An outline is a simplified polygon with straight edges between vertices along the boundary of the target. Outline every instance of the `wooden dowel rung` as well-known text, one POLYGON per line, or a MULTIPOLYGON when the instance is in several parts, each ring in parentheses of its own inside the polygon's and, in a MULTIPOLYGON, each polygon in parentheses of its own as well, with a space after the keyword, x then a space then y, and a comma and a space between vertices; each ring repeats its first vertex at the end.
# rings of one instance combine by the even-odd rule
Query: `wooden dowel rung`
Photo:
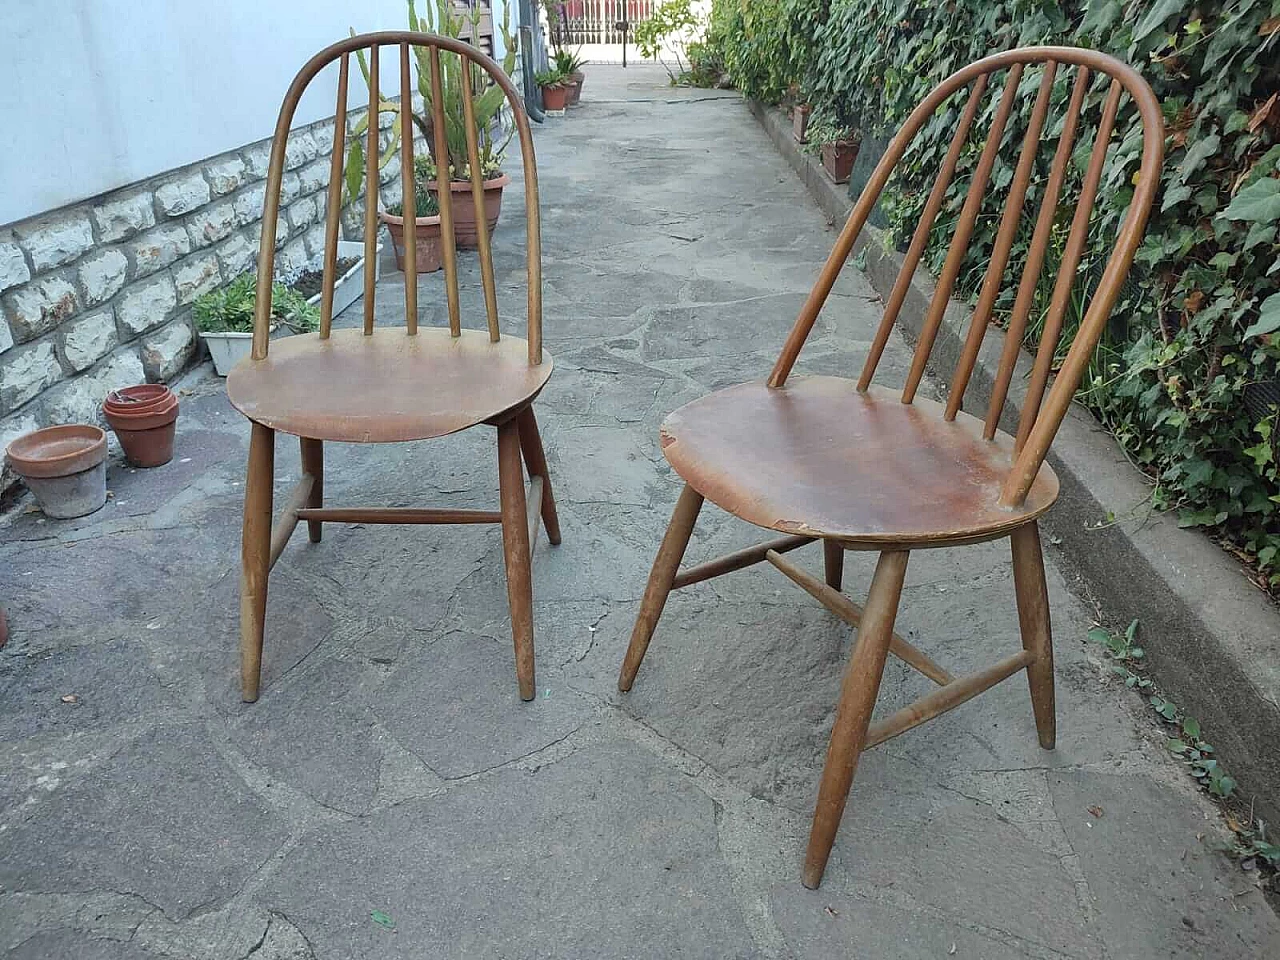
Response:
POLYGON ((473 203, 476 214, 477 241, 490 340, 495 343, 500 339, 495 280, 484 201, 483 174, 479 151, 478 132, 472 99, 471 62, 467 57, 460 57, 461 81, 465 132, 473 203))
POLYGON ((536 542, 538 529, 540 524, 544 485, 544 479, 540 476, 534 476, 531 480, 526 493, 526 506, 529 548, 531 556, 536 542))
POLYGON ((380 155, 378 135, 380 94, 379 77, 379 48, 376 42, 370 46, 369 65, 369 103, 367 123, 365 155, 366 179, 364 233, 365 265, 364 276, 363 331, 365 335, 372 335, 374 324, 376 267, 378 224, 379 159, 380 155))
POLYGON ((416 336, 418 326, 416 235, 416 180, 413 148, 414 134, 410 61, 410 45, 404 42, 400 46, 400 118, 403 228, 406 333, 416 336))
POLYGON ((298 518, 302 520, 344 523, 394 524, 446 524, 501 523, 501 511, 470 510, 435 508, 360 507, 356 508, 306 508, 298 511, 298 518))
POLYGON ((296 484, 278 520, 272 528, 268 568, 273 567, 286 546, 300 519, 299 514, 309 497, 314 484, 314 477, 305 473, 300 481, 296 484))
MULTIPOLYGON (((431 94, 431 112, 437 174, 436 184, 443 245, 443 264, 451 335, 457 337, 461 335, 459 296, 453 211, 452 206, 450 161, 443 98, 443 88, 439 48, 431 44, 428 48, 431 94)), ((477 217, 483 217, 483 205, 476 212, 477 217)))
MULTIPOLYGON (((859 627, 863 614, 863 608, 841 593, 794 564, 784 560, 774 551, 770 551, 765 557, 785 575, 804 589, 830 611, 851 626, 859 627)), ((937 684, 949 684, 955 679, 951 674, 912 644, 894 632, 890 645, 890 652, 937 684)))
POLYGON ((349 54, 343 54, 340 60, 336 107, 334 120, 333 143, 327 197, 319 337, 324 340, 330 336, 336 275, 338 231, 342 204, 343 177, 349 73, 349 54))
POLYGON ((769 551, 784 553, 813 542, 817 538, 804 536, 789 536, 769 542, 745 548, 695 566, 680 573, 674 578, 671 589, 678 589, 756 564, 763 561, 769 551))
POLYGON ((950 682, 891 715, 885 720, 872 726, 868 732, 864 749, 877 745, 956 707, 1028 666, 1036 658, 1030 652, 1021 651, 986 669, 950 682))

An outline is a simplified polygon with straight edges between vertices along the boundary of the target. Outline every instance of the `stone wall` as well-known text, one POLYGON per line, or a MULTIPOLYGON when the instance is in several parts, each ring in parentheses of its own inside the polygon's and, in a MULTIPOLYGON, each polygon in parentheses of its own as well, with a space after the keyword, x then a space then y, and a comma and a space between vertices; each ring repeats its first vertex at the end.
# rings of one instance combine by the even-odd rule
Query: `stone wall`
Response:
MULTIPOLYGON (((111 389, 141 382, 171 380, 203 350, 191 323, 191 304, 201 294, 256 268, 270 141, 266 140, 0 230, 0 450, 18 435, 44 425, 76 422, 99 423, 101 403, 111 389)), ((277 237, 277 276, 300 269, 321 253, 333 131, 331 119, 293 130, 289 139, 277 237)), ((398 156, 381 171, 383 203, 400 199, 398 156)), ((362 235, 363 202, 359 199, 344 211, 344 233, 351 239, 362 235)), ((386 144, 391 118, 384 115, 382 137, 386 144)), ((363 115, 352 111, 350 124, 363 115)))

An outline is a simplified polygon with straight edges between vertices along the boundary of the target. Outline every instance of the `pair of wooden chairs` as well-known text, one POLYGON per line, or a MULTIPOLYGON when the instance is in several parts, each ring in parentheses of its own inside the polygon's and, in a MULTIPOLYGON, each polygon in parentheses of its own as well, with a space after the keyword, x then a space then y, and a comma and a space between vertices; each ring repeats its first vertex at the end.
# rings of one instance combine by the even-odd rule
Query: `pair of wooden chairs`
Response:
MULTIPOLYGON (((1158 185, 1164 130, 1157 100, 1137 71, 1097 51, 1047 47, 1013 50, 986 58, 953 74, 915 109, 880 160, 805 303, 769 379, 723 389, 674 411, 662 425, 662 452, 685 483, 651 572, 619 678, 620 691, 630 690, 670 592, 767 560, 858 632, 834 720, 803 872, 805 886, 817 887, 825 870, 860 754, 1025 670, 1040 744, 1050 750, 1055 742, 1053 660, 1048 601, 1037 521, 1058 496, 1058 480, 1044 459, 1130 268, 1158 185), (858 380, 790 374, 820 310, 894 168, 926 121, 967 89, 965 104, 858 380), (977 543, 1009 537, 1023 649, 970 676, 956 678, 893 630, 910 552, 977 543), (1002 142, 1029 69, 1041 77, 973 316, 945 403, 918 397, 951 292, 969 247, 1002 142), (904 387, 894 391, 871 383, 994 76, 1005 75, 904 387), (1123 97, 1135 106, 1143 145, 1133 195, 1104 272, 1051 389, 1046 390, 1123 97), (1016 437, 998 428, 1078 143, 1087 92, 1096 80, 1108 88, 1075 203, 1016 437), (982 420, 961 409, 984 335, 992 319, 1024 212, 1033 206, 1033 182, 1057 83, 1075 73, 1040 198, 990 403, 982 420), (681 562, 702 505, 708 500, 735 516, 785 536, 682 571, 681 562), (885 663, 891 652, 939 685, 935 691, 873 725, 871 720, 885 663), (876 551, 879 556, 865 608, 841 593, 844 551, 876 551), (782 556, 817 539, 824 544, 825 578, 820 580, 782 556)), ((552 543, 559 539, 550 484, 530 404, 551 371, 540 344, 538 214, 533 148, 519 98, 496 64, 463 43, 420 34, 389 33, 356 37, 327 49, 305 66, 285 100, 273 150, 259 272, 259 297, 253 356, 228 379, 233 402, 254 422, 245 511, 242 641, 245 700, 257 695, 267 574, 297 521, 307 520, 314 541, 323 522, 502 522, 520 693, 527 700, 534 690, 529 553, 540 511, 552 543), (365 294, 365 329, 331 333, 328 298, 319 335, 287 338, 267 354, 267 307, 284 144, 297 97, 322 66, 340 57, 339 130, 344 115, 346 66, 352 50, 399 44, 403 97, 409 97, 409 44, 428 45, 437 94, 441 48, 475 61, 504 89, 513 108, 524 161, 528 239, 529 343, 500 338, 491 305, 488 336, 459 329, 452 247, 446 257, 450 331, 417 331, 414 279, 406 275, 406 328, 373 331, 371 279, 365 294), (324 509, 321 500, 323 440, 392 441, 438 436, 481 423, 498 425, 501 511, 324 509), (271 534, 271 449, 276 429, 301 436, 305 474, 271 534), (521 451, 531 477, 526 513, 521 451)), ((330 187, 325 290, 332 286, 340 194, 330 187)), ((374 207, 377 177, 370 172, 369 209, 374 207)), ((481 267, 490 254, 481 222, 481 267)), ((443 194, 444 236, 451 239, 443 194)), ((372 220, 365 241, 372 255, 372 220)))

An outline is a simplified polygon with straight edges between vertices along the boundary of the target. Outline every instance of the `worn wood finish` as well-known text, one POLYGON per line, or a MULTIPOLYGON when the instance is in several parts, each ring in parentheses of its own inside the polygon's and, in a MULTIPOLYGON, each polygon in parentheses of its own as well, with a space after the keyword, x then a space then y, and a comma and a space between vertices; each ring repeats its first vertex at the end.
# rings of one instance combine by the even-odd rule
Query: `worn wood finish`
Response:
POLYGON ((330 334, 332 320, 334 291, 336 280, 337 248, 342 202, 347 106, 349 79, 349 54, 342 54, 340 61, 329 183, 327 194, 324 249, 323 254, 323 280, 321 290, 321 312, 319 330, 320 337, 325 340, 330 334))
POLYGON ((618 686, 629 689, 670 589, 766 558, 860 632, 844 685, 805 863, 804 882, 815 887, 821 879, 860 751, 965 701, 1024 668, 1028 672, 1040 741, 1048 749, 1054 742, 1052 656, 1047 595, 1035 520, 1056 500, 1059 483, 1044 460, 1134 258, 1158 187, 1164 140, 1160 104, 1135 69, 1097 51, 1058 46, 1007 50, 962 68, 938 86, 912 112, 875 167, 794 323, 767 381, 739 384, 694 401, 669 415, 660 432, 662 451, 686 486, 651 575, 618 686), (943 108, 952 109, 968 95, 858 379, 791 376, 794 365, 879 196, 916 135, 943 108), (908 551, 974 543, 1010 536, 1024 650, 968 677, 954 678, 892 632, 908 551), (1123 95, 1131 98, 1142 143, 1130 204, 1084 318, 1050 390, 1046 389, 1065 310, 1088 237, 1090 218, 1123 95), (959 270, 964 267, 1005 132, 1020 138, 1021 148, 989 254, 977 304, 944 405, 917 396, 959 270), (871 384, 877 366, 948 196, 979 114, 993 118, 966 184, 964 204, 951 222, 949 247, 902 392, 871 384), (802 540, 823 539, 826 583, 767 549, 756 548, 676 574, 703 497, 739 518, 802 540), (985 422, 963 412, 964 395, 1004 283, 1011 249, 1036 190, 1040 192, 1039 209, 985 422), (1017 438, 998 430, 1000 417, 1054 232, 1066 220, 1058 206, 1062 196, 1077 197, 1017 438), (867 731, 885 657, 891 649, 941 685, 937 690, 867 731), (1112 81, 1077 195, 1067 187, 1086 92, 1099 73, 1112 81), (845 549, 882 552, 865 611, 838 592, 845 549), (1074 71, 1075 81, 1046 183, 1035 183, 1036 162, 1052 112, 1054 84, 1074 71), (1039 85, 1025 129, 1006 132, 1024 72, 1039 85), (1004 88, 997 103, 984 102, 997 81, 1004 88))
POLYGON ((873 726, 867 735, 865 748, 870 748, 921 724, 969 700, 1028 666, 1034 656, 1024 650, 1008 657, 989 667, 970 675, 954 680, 896 712, 885 720, 873 726))
POLYGON ((312 523, 409 524, 455 524, 500 523, 502 519, 501 511, 438 508, 379 507, 332 507, 328 508, 304 508, 299 511, 299 519, 312 523))
POLYGON ((504 555, 519 694, 524 701, 533 700, 536 690, 533 638, 533 623, 530 539, 518 426, 513 420, 498 426, 498 457, 504 555))
POLYGON ((891 641, 909 554, 897 551, 882 553, 877 564, 854 650, 846 671, 823 772, 803 870, 803 884, 813 890, 819 885, 839 826, 873 711, 891 641))
MULTIPOLYGON (((380 75, 379 64, 379 44, 373 43, 369 51, 369 67, 370 73, 368 119, 365 148, 366 175, 364 234, 365 265, 375 263, 377 254, 379 180, 379 123, 380 92, 377 79, 380 75)), ((373 334, 376 297, 376 270, 364 269, 363 330, 365 335, 373 334)), ((291 86, 281 113, 282 120, 286 110, 292 114, 290 106, 291 86)), ((273 145, 282 139, 279 125, 273 145)), ((255 338, 259 326, 255 321, 255 338)), ((294 87, 298 86, 298 79, 294 80, 294 87)), ((271 194, 270 182, 267 195, 271 194)), ((259 303, 262 297, 259 289, 259 303)), ((296 108, 296 98, 292 104, 296 108)))
POLYGON ((718 506, 754 524, 794 535, 831 538, 854 548, 875 549, 896 545, 935 545, 1001 536, 1047 509, 1056 498, 1059 484, 1050 467, 1045 464, 1029 497, 1019 508, 1002 508, 997 501, 1012 458, 1012 439, 1001 433, 993 443, 982 439, 983 422, 964 413, 947 423, 940 403, 919 398, 912 404, 901 404, 897 391, 875 385, 861 393, 849 379, 795 376, 780 390, 757 381, 721 390, 675 411, 661 427, 663 454, 682 478, 718 506))
MULTIPOLYGON (((309 508, 319 508, 323 507, 324 468, 323 441, 305 438, 300 438, 300 448, 302 468, 304 473, 312 478, 313 482, 310 496, 303 506, 309 508)), ((318 521, 307 521, 309 541, 318 544, 322 538, 322 524, 318 521)))
POLYGON ((1056 717, 1052 646, 1049 604, 1042 553, 1037 524, 1033 522, 1017 529, 1011 537, 1011 547, 1015 587, 1023 647, 1030 658, 1027 668, 1032 703, 1040 745, 1046 749, 1053 749, 1056 742, 1056 717))
POLYGON ((271 535, 268 568, 273 568, 291 537, 300 519, 299 513, 309 501, 314 485, 314 477, 304 474, 292 490, 280 517, 273 526, 271 535))
POLYGON ((553 546, 561 543, 561 535, 557 512, 553 496, 549 472, 534 411, 531 405, 523 410, 518 418, 518 424, 521 446, 527 469, 531 477, 540 477, 542 481, 542 493, 540 507, 543 524, 549 541, 553 546))
MULTIPOLYGON (((460 64, 461 84, 470 179, 474 209, 478 211, 485 211, 483 183, 484 178, 480 157, 477 128, 472 97, 471 64, 465 60, 460 64)), ((479 258, 490 340, 497 341, 500 337, 494 271, 486 216, 477 216, 476 221, 479 258)))
POLYGON ((274 454, 274 432, 261 424, 254 423, 251 428, 250 451, 246 478, 242 543, 241 608, 240 614, 242 699, 247 703, 258 700, 271 550, 274 454))
MULTIPOLYGON (((765 556, 772 565, 825 606, 831 612, 854 628, 859 628, 865 614, 864 609, 828 583, 823 583, 799 566, 783 560, 778 553, 771 551, 765 556)), ((894 632, 890 644, 890 652, 929 679, 940 685, 949 683, 954 679, 951 674, 908 641, 894 632)))
MULTIPOLYGON (((402 232, 404 249, 403 258, 406 268, 403 272, 404 282, 406 333, 410 336, 417 335, 418 319, 416 253, 417 231, 415 227, 417 215, 416 200, 416 174, 414 164, 414 123, 411 111, 406 109, 399 112, 403 217, 406 227, 402 232)), ((399 47, 400 79, 400 103, 412 104, 413 88, 410 65, 410 43, 401 43, 399 47)))
POLYGON ((823 541, 824 551, 824 571, 826 584, 837 591, 843 588, 842 587, 845 548, 837 541, 827 539, 823 541))
POLYGON ((705 498, 687 483, 681 493, 652 568, 620 673, 618 687, 623 692, 630 691, 668 597, 705 498))
MULTIPOLYGON (((299 522, 306 521, 311 541, 320 541, 324 523, 410 524, 501 523, 503 530, 520 692, 528 700, 534 691, 530 550, 540 516, 553 545, 561 539, 545 456, 531 406, 554 368, 542 345, 540 223, 534 146, 521 94, 496 62, 463 40, 418 32, 389 31, 349 37, 320 51, 301 68, 287 91, 277 119, 265 188, 251 361, 240 365, 227 384, 232 403, 253 422, 244 524, 241 623, 243 696, 250 701, 258 696, 268 573, 299 522), (333 330, 332 313, 347 134, 347 103, 351 54, 368 50, 369 77, 379 78, 379 48, 397 47, 401 103, 413 98, 413 60, 431 84, 432 149, 439 158, 443 188, 440 193, 450 328, 418 328, 417 272, 405 274, 405 324, 374 329, 375 271, 379 194, 379 107, 383 103, 376 78, 370 84, 366 148, 364 328, 333 330), (482 242, 486 331, 462 330, 442 95, 440 50, 458 56, 464 87, 475 90, 484 75, 505 95, 520 147, 524 177, 528 339, 499 336, 495 281, 487 233, 482 242), (501 510, 400 507, 324 507, 323 441, 388 442, 436 437, 481 424, 499 426, 501 510), (269 341, 275 247, 288 136, 299 101, 318 73, 338 61, 338 97, 326 213, 321 332, 269 341), (271 524, 273 441, 276 430, 299 436, 303 474, 273 531, 271 524), (522 478, 522 451, 532 475, 527 500, 522 478)), ((413 116, 403 110, 398 131, 405 218, 415 219, 413 116)), ((479 134, 470 97, 463 108, 469 161, 478 170, 479 134)), ((415 262, 415 231, 407 230, 406 262, 415 262)))
POLYGON ((227 379, 227 393, 233 405, 248 417, 288 433, 325 440, 360 442, 406 441, 440 436, 479 424, 525 405, 543 388, 554 367, 550 357, 536 367, 527 362, 525 341, 509 336, 492 343, 485 332, 466 330, 455 340, 445 328, 423 327, 415 337, 406 336, 404 328, 380 327, 367 338, 359 330, 339 329, 323 342, 313 333, 275 340, 270 355, 258 363, 238 365, 227 379))
POLYGON ((815 538, 804 536, 788 536, 742 549, 684 570, 674 578, 671 589, 679 589, 763 562, 771 551, 782 554, 813 542, 815 538))

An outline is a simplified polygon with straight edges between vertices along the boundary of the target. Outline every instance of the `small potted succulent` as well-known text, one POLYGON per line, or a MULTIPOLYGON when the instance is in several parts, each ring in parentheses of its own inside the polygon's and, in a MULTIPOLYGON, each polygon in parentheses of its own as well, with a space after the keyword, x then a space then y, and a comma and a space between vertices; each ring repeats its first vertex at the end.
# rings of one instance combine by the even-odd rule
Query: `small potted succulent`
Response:
MULTIPOLYGON (((249 356, 251 351, 256 291, 256 275, 246 272, 221 288, 201 295, 193 304, 193 315, 197 331, 208 346, 218 375, 225 377, 239 361, 249 356)), ((319 309, 307 302, 307 298, 277 281, 272 287, 272 330, 283 323, 296 333, 312 332, 319 327, 319 309)))
MULTIPOLYGON (((441 269, 443 260, 441 223, 436 194, 430 189, 435 179, 434 166, 428 156, 415 156, 415 256, 417 273, 429 273, 441 269)), ((404 271, 404 233, 403 202, 396 202, 378 215, 387 226, 392 240, 397 268, 404 271)), ((471 227, 474 232, 474 213, 471 227)), ((455 223, 455 237, 459 233, 455 223)))
POLYGON ((570 106, 578 104, 580 100, 582 88, 585 76, 582 70, 585 61, 580 54, 580 50, 571 52, 565 48, 560 48, 555 51, 553 59, 555 67, 562 75, 568 91, 565 105, 570 106))
POLYGON ((841 184, 849 181, 860 148, 861 134, 851 126, 839 123, 827 113, 818 113, 807 124, 807 143, 810 148, 817 144, 825 172, 834 183, 841 184))
POLYGON ((535 81, 541 89, 544 112, 551 115, 563 115, 567 104, 569 93, 569 87, 566 75, 557 66, 553 66, 535 74, 535 81))

